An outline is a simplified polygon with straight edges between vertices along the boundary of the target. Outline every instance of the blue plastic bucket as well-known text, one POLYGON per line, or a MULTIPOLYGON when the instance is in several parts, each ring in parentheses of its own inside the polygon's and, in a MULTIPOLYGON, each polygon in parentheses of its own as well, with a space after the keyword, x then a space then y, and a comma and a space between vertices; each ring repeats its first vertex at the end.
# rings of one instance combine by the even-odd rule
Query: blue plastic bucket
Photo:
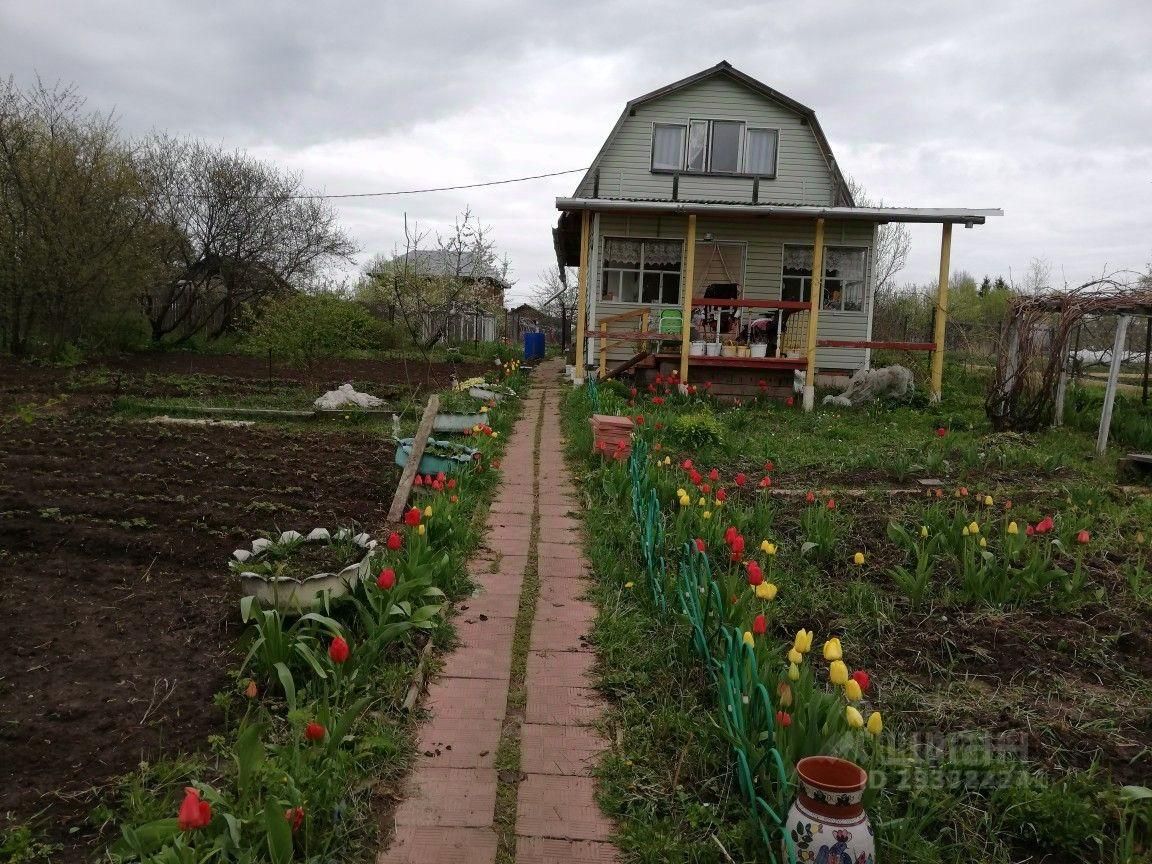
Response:
POLYGON ((545 337, 543 332, 537 333, 524 333, 524 360, 544 359, 545 351, 545 337))

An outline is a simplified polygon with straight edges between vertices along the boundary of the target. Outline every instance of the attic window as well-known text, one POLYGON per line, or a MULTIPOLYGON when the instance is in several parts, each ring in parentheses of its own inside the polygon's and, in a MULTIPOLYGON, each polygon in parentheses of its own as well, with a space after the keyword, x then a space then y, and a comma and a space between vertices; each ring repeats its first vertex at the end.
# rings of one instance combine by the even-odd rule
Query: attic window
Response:
POLYGON ((684 172, 690 174, 706 174, 748 176, 774 178, 776 174, 778 130, 765 128, 750 128, 741 120, 692 120, 685 124, 657 123, 653 125, 651 170, 655 172, 684 172))

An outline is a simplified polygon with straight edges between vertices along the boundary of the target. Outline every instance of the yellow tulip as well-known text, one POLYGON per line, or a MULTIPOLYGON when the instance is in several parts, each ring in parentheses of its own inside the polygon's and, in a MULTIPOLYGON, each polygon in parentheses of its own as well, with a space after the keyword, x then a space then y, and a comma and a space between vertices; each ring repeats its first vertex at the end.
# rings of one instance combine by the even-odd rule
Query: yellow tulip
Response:
POLYGON ((687 496, 687 493, 685 489, 681 487, 676 490, 676 494, 678 498, 682 498, 687 496))
POLYGON ((987 542, 986 538, 982 537, 981 536, 979 543, 980 547, 983 548, 987 548, 987 542))
POLYGON ((669 455, 664 457, 663 464, 667 466, 671 464, 671 460, 669 455))
POLYGON ((705 511, 701 514, 704 519, 711 519, 712 515, 712 511, 705 511))
POLYGON ((682 507, 687 507, 691 506, 691 500, 687 496, 683 496, 679 498, 679 505, 682 507))
POLYGON ((1143 545, 1145 541, 1145 534, 1141 531, 1137 531, 1135 536, 1135 540, 1138 545, 1143 545))
POLYGON ((825 642, 823 646, 823 656, 825 660, 830 661, 841 660, 843 656, 841 643, 838 637, 833 637, 825 642))
POLYGON ((994 502, 992 496, 986 495, 983 500, 984 505, 989 507, 993 506, 994 502))
POLYGON ((498 431, 494 431, 491 433, 491 437, 495 438, 499 437, 500 433, 498 431))
POLYGON ((863 728, 865 724, 864 718, 859 711, 854 706, 848 705, 845 711, 845 717, 850 728, 857 729, 863 728))
POLYGON ((865 562, 865 556, 863 552, 857 551, 853 557, 853 563, 857 566, 862 566, 865 562))
POLYGON ((859 701, 862 697, 862 690, 857 680, 851 678, 844 684, 844 690, 846 698, 850 701, 859 701))
POLYGON ((791 664, 798 664, 803 662, 803 654, 794 648, 789 650, 787 657, 791 664))
POLYGON ((970 535, 970 531, 968 527, 969 526, 964 526, 962 530, 962 535, 966 537, 970 535))
POLYGON ((763 551, 766 555, 773 556, 777 554, 777 546, 769 541, 764 539, 760 545, 761 551, 763 551))
POLYGON ((920 538, 926 538, 929 536, 929 532, 927 526, 922 525, 920 529, 920 538))
POLYGON ((433 508, 429 504, 423 511, 424 518, 428 518, 432 517, 433 513, 433 508))
POLYGON ((718 508, 723 506, 724 502, 720 499, 716 499, 714 502, 714 506, 718 508))
POLYGON ((745 645, 754 646, 755 642, 753 634, 749 631, 745 631, 743 635, 743 641, 745 645))
POLYGON ((841 660, 833 660, 829 667, 829 679, 834 685, 843 686, 849 680, 849 674, 846 664, 841 660))
POLYGON ((872 735, 877 736, 883 731, 883 724, 881 714, 878 712, 872 712, 867 721, 867 729, 872 735))
POLYGON ((789 664, 788 675, 789 680, 794 682, 800 680, 800 670, 798 665, 794 662, 789 664))
POLYGON ((417 528, 419 536, 424 536, 426 533, 426 526, 423 522, 417 528))
POLYGON ((778 592, 778 587, 773 583, 765 581, 756 586, 755 591, 757 598, 769 601, 774 600, 778 592))
POLYGON ((634 582, 630 581, 629 581, 625 583, 624 588, 627 589, 632 589, 634 586, 634 582))
POLYGON ((980 534, 980 527, 977 522, 973 521, 968 527, 970 534, 975 535, 980 534))
POLYGON ((1019 531, 1018 525, 1015 521, 1011 521, 1007 527, 1007 533, 1010 535, 1017 535, 1019 531))
POLYGON ((782 707, 788 707, 792 705, 793 701, 793 694, 791 686, 785 682, 781 682, 778 687, 779 703, 782 707))
POLYGON ((706 500, 702 495, 698 500, 697 505, 702 507, 706 505, 706 500))
POLYGON ((811 649, 813 634, 805 629, 800 629, 796 634, 793 647, 796 651, 802 654, 805 653, 811 649))

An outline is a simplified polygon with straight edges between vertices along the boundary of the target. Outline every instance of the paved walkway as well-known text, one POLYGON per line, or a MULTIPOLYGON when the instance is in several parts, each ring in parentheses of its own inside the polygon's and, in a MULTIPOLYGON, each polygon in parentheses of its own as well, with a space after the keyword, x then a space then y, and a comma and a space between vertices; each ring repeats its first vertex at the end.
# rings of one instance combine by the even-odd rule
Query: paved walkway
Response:
POLYGON ((595 614, 595 605, 578 599, 585 589, 589 567, 582 554, 577 494, 564 464, 559 409, 561 363, 552 360, 536 370, 522 416, 512 432, 503 462, 503 482, 489 511, 486 548, 469 566, 480 590, 455 619, 462 647, 447 657, 443 675, 430 686, 426 705, 432 717, 421 731, 418 761, 405 798, 395 814, 395 840, 377 864, 486 864, 497 861, 524 864, 615 862, 618 854, 609 841, 612 827, 595 803, 592 769, 605 746, 593 727, 601 707, 589 681, 594 655, 586 640, 595 614))

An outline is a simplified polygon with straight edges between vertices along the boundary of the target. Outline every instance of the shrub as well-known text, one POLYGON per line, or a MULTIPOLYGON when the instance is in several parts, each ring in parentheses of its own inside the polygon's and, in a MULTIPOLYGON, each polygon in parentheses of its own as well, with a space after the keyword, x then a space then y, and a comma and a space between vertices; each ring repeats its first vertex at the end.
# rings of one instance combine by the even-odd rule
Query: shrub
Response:
POLYGON ((667 427, 667 437, 669 441, 682 449, 694 451, 710 446, 719 446, 723 444, 724 436, 724 425, 711 413, 701 411, 676 417, 667 427))
POLYGON ((307 370, 324 360, 362 351, 375 351, 394 347, 398 342, 396 330, 374 318, 362 305, 335 295, 326 294, 294 294, 273 299, 261 308, 250 334, 249 347, 260 353, 271 352, 275 357, 289 361, 307 370))

